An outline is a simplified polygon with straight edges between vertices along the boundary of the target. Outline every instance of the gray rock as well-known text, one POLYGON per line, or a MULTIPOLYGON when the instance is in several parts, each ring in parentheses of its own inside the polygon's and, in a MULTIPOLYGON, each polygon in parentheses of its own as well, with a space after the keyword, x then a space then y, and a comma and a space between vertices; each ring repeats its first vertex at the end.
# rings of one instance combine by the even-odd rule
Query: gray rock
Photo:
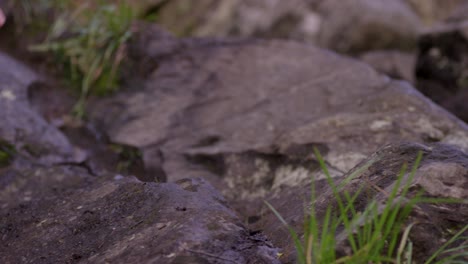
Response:
POLYGON ((5 263, 66 263, 70 262, 115 263, 280 263, 276 258, 277 251, 262 234, 249 231, 235 214, 227 205, 223 197, 206 181, 199 179, 187 179, 174 183, 158 184, 154 183, 150 184, 118 177, 94 177, 75 169, 54 167, 4 171, 0 183, 0 228, 2 244, 0 248, 0 262, 5 263))
MULTIPOLYGON (((394 140, 436 141, 458 144, 466 150, 466 126, 429 101, 406 83, 395 81, 377 73, 366 65, 313 47, 292 42, 264 42, 260 41, 204 42, 185 42, 172 56, 160 57, 157 70, 150 74, 143 88, 137 91, 122 94, 99 104, 94 115, 101 120, 112 141, 147 149, 159 147, 169 164, 171 157, 165 155, 213 155, 225 153, 236 153, 253 150, 269 153, 283 153, 291 145, 316 143, 325 144, 329 150, 327 157, 340 171, 345 172, 381 145, 394 140), (348 139, 344 145, 340 139, 348 139), (114 109, 105 111, 99 109, 114 109)), ((169 170, 169 179, 177 178, 169 170)), ((158 40, 148 38, 149 43, 158 40)))
MULTIPOLYGON (((410 170, 419 151, 423 153, 423 158, 412 182, 403 181, 400 186, 408 184, 411 190, 405 197, 412 197, 421 190, 426 197, 439 198, 465 199, 467 195, 466 187, 468 182, 468 154, 455 147, 443 144, 419 144, 406 142, 386 145, 367 157, 355 167, 341 177, 334 178, 336 184, 354 174, 353 180, 341 190, 341 194, 347 192, 352 195, 360 191, 361 194, 354 205, 359 212, 373 199, 379 203, 384 204, 395 184, 397 178, 404 164, 409 164, 404 179, 408 179, 410 170)), ((446 230, 453 230, 457 231, 468 224, 468 208, 466 203, 421 204, 416 206, 405 225, 415 224, 414 228, 409 237, 414 244, 414 258, 423 262, 447 241, 453 233, 446 230)), ((282 186, 280 195, 273 193, 268 193, 266 198, 292 227, 301 234, 303 229, 304 212, 309 212, 310 204, 310 186, 306 185, 301 187, 282 186)), ((252 224, 252 228, 262 228, 277 245, 282 247, 286 259, 295 259, 290 254, 294 253, 293 244, 281 240, 288 235, 288 231, 282 226, 278 226, 278 221, 272 212, 265 209, 250 212, 257 216, 256 221, 252 224)), ((316 198, 314 203, 317 219, 322 219, 326 209, 329 205, 336 206, 336 200, 331 190, 316 165, 311 161, 311 174, 320 180, 315 182, 316 198)), ((343 254, 351 251, 345 244, 341 244, 337 250, 343 254)), ((342 234, 337 234, 338 244, 346 237, 342 234)))
MULTIPOLYGON (((423 262, 444 244, 454 234, 446 230, 458 230, 468 225, 468 206, 465 201, 468 196, 468 153, 461 151, 455 147, 443 144, 427 144, 403 143, 401 144, 391 144, 383 147, 344 176, 345 178, 355 171, 361 171, 341 191, 341 193, 348 192, 351 196, 357 192, 361 193, 357 199, 354 206, 357 210, 361 210, 372 198, 381 204, 385 204, 389 194, 395 188, 397 176, 400 174, 403 164, 407 164, 408 168, 399 189, 406 184, 410 186, 408 194, 402 197, 399 191, 397 200, 415 196, 418 192, 423 191, 424 197, 457 199, 459 203, 422 203, 415 206, 406 224, 413 223, 415 228, 410 233, 410 238, 414 245, 413 257, 423 262), (407 181, 418 152, 424 155, 411 183, 407 181)), ((335 201, 333 192, 329 189, 319 194, 315 203, 317 214, 322 215, 330 204, 330 201, 335 201)), ((345 244, 341 252, 350 252, 345 244)), ((346 238, 344 234, 338 234, 337 238, 346 238)), ((461 238, 458 243, 466 243, 465 239, 461 238)), ((466 256, 460 258, 466 260, 466 256)))
MULTIPOLYGON (((128 91, 99 104, 94 110, 94 118, 103 124, 112 141, 142 148, 146 152, 161 153, 164 159, 157 157, 154 165, 148 157, 149 166, 160 166, 166 173, 169 181, 178 181, 180 176, 203 177, 213 183, 243 215, 248 223, 266 232, 277 246, 284 247, 284 256, 291 256, 293 251, 291 241, 283 239, 288 233, 262 203, 264 199, 270 200, 293 225, 300 226, 304 218, 304 208, 309 196, 307 187, 312 179, 319 180, 324 178, 312 153, 315 146, 323 153, 333 177, 339 178, 382 146, 390 142, 410 141, 416 143, 438 142, 456 146, 464 151, 468 150, 468 126, 423 96, 406 82, 393 80, 378 73, 367 65, 312 46, 286 41, 251 41, 181 40, 175 53, 159 57, 157 70, 145 72, 143 86, 134 91, 128 91)), ((145 45, 139 46, 157 48, 158 38, 147 36, 145 45)), ((141 58, 145 54, 158 54, 157 50, 139 49, 141 58)), ((322 180, 317 188, 326 188, 322 180)), ((460 193, 460 189, 454 188, 452 193, 460 193)), ((152 56, 148 55, 146 59, 151 62, 152 56)), ((143 35, 152 30, 142 30, 143 35)), ((449 170, 450 165, 440 170, 449 170)), ((436 176, 433 181, 441 181, 436 176)))
POLYGON ((16 146, 17 150, 24 154, 28 155, 47 163, 69 160, 73 158, 73 149, 67 138, 56 128, 48 123, 37 113, 30 107, 28 99, 28 87, 36 82, 40 82, 39 76, 25 66, 4 54, 0 53, 0 138, 7 141, 16 146))
POLYGON ((395 79, 400 79, 405 80, 413 84, 415 83, 415 69, 417 56, 415 54, 402 52, 398 51, 391 51, 384 50, 380 51, 374 51, 368 52, 359 56, 362 61, 370 65, 375 68, 379 72, 385 74, 395 79))
POLYGON ((405 0, 352 0, 348 1, 332 0, 319 1, 301 0, 291 0, 287 1, 269 0, 221 1, 204 0, 195 4, 186 0, 175 0, 168 2, 159 9, 158 22, 177 35, 221 37, 228 36, 292 39, 304 41, 341 52, 350 53, 355 53, 373 49, 415 49, 418 34, 422 28, 421 20, 405 0))
POLYGON ((356 52, 374 49, 386 49, 390 48, 409 49, 416 47, 416 38, 421 29, 421 22, 419 18, 408 6, 404 1, 366 0, 338 1, 340 0, 329 0, 321 2, 318 6, 318 11, 322 17, 322 27, 320 31, 318 43, 322 46, 342 52, 356 52))

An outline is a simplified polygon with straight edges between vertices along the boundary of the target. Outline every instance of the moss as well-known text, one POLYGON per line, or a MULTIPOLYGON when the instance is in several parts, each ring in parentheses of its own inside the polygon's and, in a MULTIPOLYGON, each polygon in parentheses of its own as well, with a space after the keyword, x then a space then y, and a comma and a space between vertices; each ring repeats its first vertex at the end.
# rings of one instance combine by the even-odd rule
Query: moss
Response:
POLYGON ((14 145, 13 145, 8 142, 4 140, 0 139, 0 168, 6 167, 9 166, 14 159, 16 152, 14 145))
POLYGON ((141 163, 142 163, 142 156, 141 151, 137 148, 121 145, 115 144, 111 144, 109 147, 112 151, 118 155, 119 159, 119 161, 116 167, 116 170, 121 173, 129 173, 132 167, 141 163))

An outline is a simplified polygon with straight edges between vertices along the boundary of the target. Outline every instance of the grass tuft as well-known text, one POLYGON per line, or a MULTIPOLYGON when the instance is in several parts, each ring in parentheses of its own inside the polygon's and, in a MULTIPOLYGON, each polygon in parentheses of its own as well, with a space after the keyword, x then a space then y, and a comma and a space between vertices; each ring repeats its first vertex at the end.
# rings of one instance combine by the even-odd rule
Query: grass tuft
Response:
POLYGON ((63 66, 68 79, 74 87, 78 89, 80 95, 74 111, 77 116, 83 117, 85 109, 86 100, 89 95, 106 95, 115 91, 118 87, 118 71, 125 54, 125 43, 131 36, 130 26, 134 18, 134 13, 130 6, 123 2, 108 4, 104 4, 84 2, 76 6, 70 5, 54 22, 44 43, 30 47, 30 51, 41 52, 49 52, 53 53, 59 65, 63 66))
MULTIPOLYGON (((412 210, 419 203, 453 202, 453 199, 424 199, 421 192, 410 198, 406 198, 411 184, 422 158, 422 152, 419 153, 407 178, 407 163, 403 165, 395 183, 384 204, 380 204, 375 200, 370 201, 365 208, 360 211, 354 206, 356 199, 361 192, 360 190, 353 194, 343 191, 343 187, 369 167, 374 161, 369 162, 354 172, 339 185, 334 182, 319 151, 315 147, 314 152, 324 173, 333 193, 334 199, 330 204, 336 204, 337 210, 329 204, 321 221, 317 220, 317 211, 315 207, 316 195, 314 182, 312 179, 311 190, 311 206, 309 214, 305 222, 304 239, 300 238, 298 234, 272 205, 265 201, 266 204, 278 218, 288 229, 291 235, 297 251, 298 262, 302 264, 347 263, 385 263, 412 264, 413 245, 409 237, 413 224, 405 226, 406 221, 412 210), (338 256, 336 249, 344 246, 349 247, 351 253, 344 256, 338 256)), ((468 229, 467 225, 456 234, 427 260, 424 264, 437 263, 456 263, 456 259, 467 255, 468 245, 462 245, 456 248, 446 249, 456 241, 462 238, 462 234, 468 229)))

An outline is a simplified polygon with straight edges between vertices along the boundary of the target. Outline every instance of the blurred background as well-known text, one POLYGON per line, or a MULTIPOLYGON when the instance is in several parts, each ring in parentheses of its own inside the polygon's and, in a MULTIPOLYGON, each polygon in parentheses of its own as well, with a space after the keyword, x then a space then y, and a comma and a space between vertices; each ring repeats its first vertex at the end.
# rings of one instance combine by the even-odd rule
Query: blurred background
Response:
POLYGON ((0 0, 0 5, 7 20, 0 33, 0 48, 25 60, 44 65, 44 54, 55 54, 52 64, 58 61, 70 63, 78 78, 72 81, 79 83, 82 98, 94 94, 105 94, 118 86, 115 71, 124 56, 119 43, 125 43, 131 35, 131 25, 137 20, 156 24, 178 37, 239 38, 284 39, 308 43, 362 60, 387 75, 410 82, 426 95, 464 120, 468 121, 468 61, 467 25, 468 21, 468 0, 287 0, 152 0, 130 1, 115 0, 101 1, 39 0, 0 0), (97 55, 107 53, 112 54, 110 62, 102 62, 102 76, 92 76, 88 85, 93 87, 83 87, 82 79, 89 74, 86 69, 97 55))

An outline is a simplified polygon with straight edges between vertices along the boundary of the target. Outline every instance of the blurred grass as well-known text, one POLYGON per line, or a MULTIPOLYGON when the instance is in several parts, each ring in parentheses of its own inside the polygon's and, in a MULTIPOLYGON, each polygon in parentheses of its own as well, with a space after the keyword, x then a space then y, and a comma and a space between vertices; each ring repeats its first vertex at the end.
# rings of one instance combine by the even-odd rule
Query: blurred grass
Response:
MULTIPOLYGON (((74 113, 79 117, 83 117, 85 113, 86 99, 91 95, 107 95, 117 90, 119 86, 119 69, 125 54, 125 43, 131 36, 130 26, 135 16, 132 8, 125 1, 115 1, 111 4, 106 1, 84 2, 61 1, 60 5, 54 7, 61 11, 48 30, 47 37, 43 43, 30 46, 30 51, 37 52, 45 52, 53 54, 56 63, 65 73, 65 77, 79 93, 79 98, 74 108, 74 113)), ((50 8, 56 2, 52 0, 42 8, 50 8)))
POLYGON ((13 145, 6 141, 2 139, 0 139, 0 168, 6 167, 10 165, 14 158, 16 151, 15 147, 13 145))

